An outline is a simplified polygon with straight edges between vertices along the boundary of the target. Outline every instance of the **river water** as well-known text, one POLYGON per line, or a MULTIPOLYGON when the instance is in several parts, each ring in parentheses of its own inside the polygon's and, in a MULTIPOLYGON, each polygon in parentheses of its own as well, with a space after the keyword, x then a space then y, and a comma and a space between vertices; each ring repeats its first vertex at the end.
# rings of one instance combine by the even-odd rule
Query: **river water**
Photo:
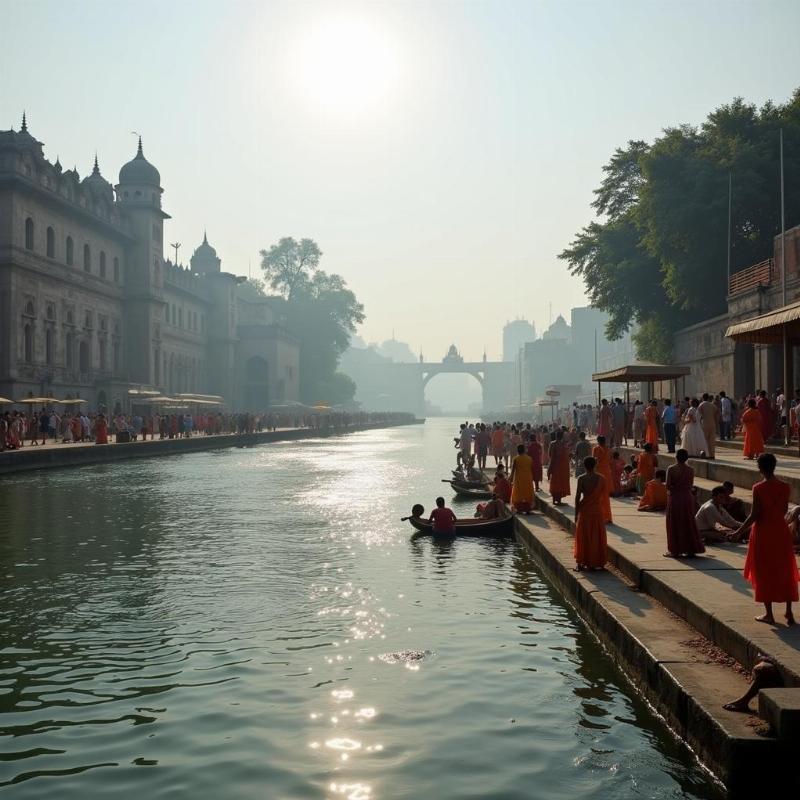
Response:
POLYGON ((455 420, 434 420, 421 425, 330 438, 23 475, 0 481, 0 794, 23 798, 159 798, 375 800, 401 798, 545 799, 719 797, 715 787, 631 690, 572 610, 564 605, 517 542, 463 539, 447 545, 410 537, 411 528, 398 520, 418 500, 429 508, 452 464, 455 420))

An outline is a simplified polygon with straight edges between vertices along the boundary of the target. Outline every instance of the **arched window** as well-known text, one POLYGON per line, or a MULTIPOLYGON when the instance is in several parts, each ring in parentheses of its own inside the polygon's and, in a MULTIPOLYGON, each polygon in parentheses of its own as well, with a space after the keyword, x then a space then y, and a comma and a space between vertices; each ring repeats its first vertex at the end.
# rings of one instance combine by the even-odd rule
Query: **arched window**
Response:
POLYGON ((118 372, 120 368, 120 344, 118 340, 114 340, 112 345, 113 363, 113 368, 114 372, 118 372))
POLYGON ((55 258, 55 233, 53 228, 49 226, 46 232, 46 254, 48 258, 55 258))
POLYGON ((34 251, 34 223, 31 217, 27 217, 25 223, 25 248, 30 251, 34 251))
POLYGON ((107 370, 107 343, 105 338, 101 338, 99 342, 99 350, 100 370, 107 370))
POLYGON ((35 307, 33 301, 29 299, 25 304, 24 313, 29 316, 35 316, 35 307))
POLYGON ((84 245, 83 258, 83 267, 85 272, 91 272, 91 251, 88 243, 84 245))
POLYGON ((54 362, 55 356, 55 331, 53 328, 49 328, 46 332, 46 363, 51 366, 54 362))
POLYGON ((99 258, 99 274, 101 278, 106 278, 106 255, 104 251, 101 251, 99 258))
POLYGON ((51 321, 55 321, 55 307, 53 303, 48 303, 46 309, 46 318, 51 321))
POLYGON ((26 363, 31 364, 33 363, 33 354, 34 348, 32 324, 28 323, 24 327, 24 359, 26 363))
POLYGON ((72 266, 74 262, 74 245, 72 237, 68 236, 66 240, 66 264, 72 266))
POLYGON ((65 359, 66 367, 70 369, 74 368, 74 343, 75 341, 74 334, 70 332, 67 335, 65 341, 65 359))
POLYGON ((89 343, 86 341, 81 341, 79 347, 79 368, 80 372, 85 373, 89 372, 90 368, 90 356, 89 343))
POLYGON ((116 256, 113 261, 113 278, 114 282, 119 283, 120 281, 120 271, 119 260, 116 256))

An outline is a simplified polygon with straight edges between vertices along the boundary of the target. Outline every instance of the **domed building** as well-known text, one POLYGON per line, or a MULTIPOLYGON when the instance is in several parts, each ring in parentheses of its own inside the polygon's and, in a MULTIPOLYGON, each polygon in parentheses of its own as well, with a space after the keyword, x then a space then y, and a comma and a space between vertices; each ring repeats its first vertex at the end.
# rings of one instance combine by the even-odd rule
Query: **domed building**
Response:
POLYGON ((222 261, 205 233, 187 268, 164 257, 164 226, 171 217, 162 209, 161 173, 145 156, 141 136, 134 157, 120 168, 116 187, 102 175, 97 155, 91 173, 81 180, 77 169, 66 170, 45 158, 42 143, 32 137, 24 114, 20 130, 0 131, 0 207, 8 211, 9 225, 0 225, 0 252, 8 254, 0 263, 0 396, 19 398, 28 396, 81 397, 93 408, 128 410, 148 394, 214 396, 230 410, 257 410, 299 399, 299 346, 275 318, 269 298, 253 298, 241 290, 243 278, 222 270, 222 261))

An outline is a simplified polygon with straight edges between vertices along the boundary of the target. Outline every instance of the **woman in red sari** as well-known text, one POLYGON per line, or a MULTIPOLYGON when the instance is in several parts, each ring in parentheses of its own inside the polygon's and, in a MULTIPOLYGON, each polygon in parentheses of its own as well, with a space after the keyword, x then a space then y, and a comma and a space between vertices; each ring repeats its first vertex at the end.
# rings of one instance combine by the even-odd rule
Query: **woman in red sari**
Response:
POLYGON ((800 577, 794 551, 791 533, 785 519, 790 493, 790 485, 775 478, 776 459, 773 454, 765 453, 758 457, 758 467, 764 479, 753 486, 753 498, 752 511, 732 538, 740 540, 748 526, 752 524, 743 576, 753 585, 756 602, 764 603, 766 613, 754 619, 771 625, 775 624, 772 608, 773 602, 786 603, 785 618, 788 625, 795 624, 792 609, 792 602, 798 602, 798 584, 800 577))
POLYGON ((741 421, 744 428, 744 436, 743 455, 746 459, 751 460, 764 452, 765 448, 762 430, 762 416, 757 409, 755 400, 751 399, 748 402, 748 407, 741 416, 741 421))
POLYGON ((537 492, 540 490, 540 484, 542 480, 543 473, 542 458, 542 446, 539 441, 538 434, 533 430, 530 435, 530 440, 527 449, 527 453, 532 460, 533 464, 532 468, 534 485, 534 491, 537 492))
POLYGON ((666 519, 667 543, 668 552, 663 555, 674 558, 683 556, 692 557, 705 551, 695 520, 696 508, 693 492, 694 470, 686 464, 689 456, 688 451, 682 448, 676 452, 676 463, 667 469, 666 482, 668 495, 666 519))
POLYGON ((658 409, 656 400, 651 400, 645 411, 646 426, 645 441, 652 445, 652 453, 658 453, 658 409))
POLYGON ((576 570, 593 569, 602 569, 607 561, 607 538, 603 516, 602 497, 606 490, 603 477, 595 472, 596 462, 594 458, 588 456, 583 463, 586 472, 578 478, 575 502, 575 516, 576 528, 574 542, 574 556, 576 563, 576 570))
POLYGON ((569 450, 563 439, 563 431, 559 430, 556 434, 556 439, 550 446, 550 458, 547 472, 549 480, 549 489, 555 505, 561 505, 562 498, 571 495, 570 478, 570 467, 569 450))
POLYGON ((99 414, 96 419, 95 424, 95 443, 99 445, 102 444, 108 444, 108 427, 106 419, 103 414, 99 414))

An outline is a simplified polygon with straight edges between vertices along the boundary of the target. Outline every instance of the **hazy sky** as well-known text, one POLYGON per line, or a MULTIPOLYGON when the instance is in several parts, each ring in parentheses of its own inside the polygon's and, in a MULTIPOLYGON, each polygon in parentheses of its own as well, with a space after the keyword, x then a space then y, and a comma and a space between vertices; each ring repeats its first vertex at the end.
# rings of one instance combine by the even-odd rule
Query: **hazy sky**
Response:
POLYGON ((631 138, 653 139, 665 125, 701 122, 708 111, 739 94, 752 101, 785 100, 800 82, 800 3, 795 0, 744 2, 519 2, 512 0, 448 2, 298 2, 173 1, 85 2, 0 0, 5 35, 0 55, 0 128, 18 127, 23 108, 48 157, 87 174, 96 148, 105 177, 116 183, 118 168, 136 152, 132 129, 143 134, 145 154, 161 171, 166 212, 165 242, 182 242, 182 261, 200 243, 204 227, 229 272, 258 274, 258 251, 285 236, 312 237, 322 246, 324 268, 341 273, 366 306, 365 340, 383 340, 393 334, 438 359, 454 340, 468 357, 500 357, 502 324, 518 315, 534 319, 540 331, 547 323, 549 301, 555 315, 585 302, 581 286, 555 257, 592 215, 589 204, 610 153, 631 138))

